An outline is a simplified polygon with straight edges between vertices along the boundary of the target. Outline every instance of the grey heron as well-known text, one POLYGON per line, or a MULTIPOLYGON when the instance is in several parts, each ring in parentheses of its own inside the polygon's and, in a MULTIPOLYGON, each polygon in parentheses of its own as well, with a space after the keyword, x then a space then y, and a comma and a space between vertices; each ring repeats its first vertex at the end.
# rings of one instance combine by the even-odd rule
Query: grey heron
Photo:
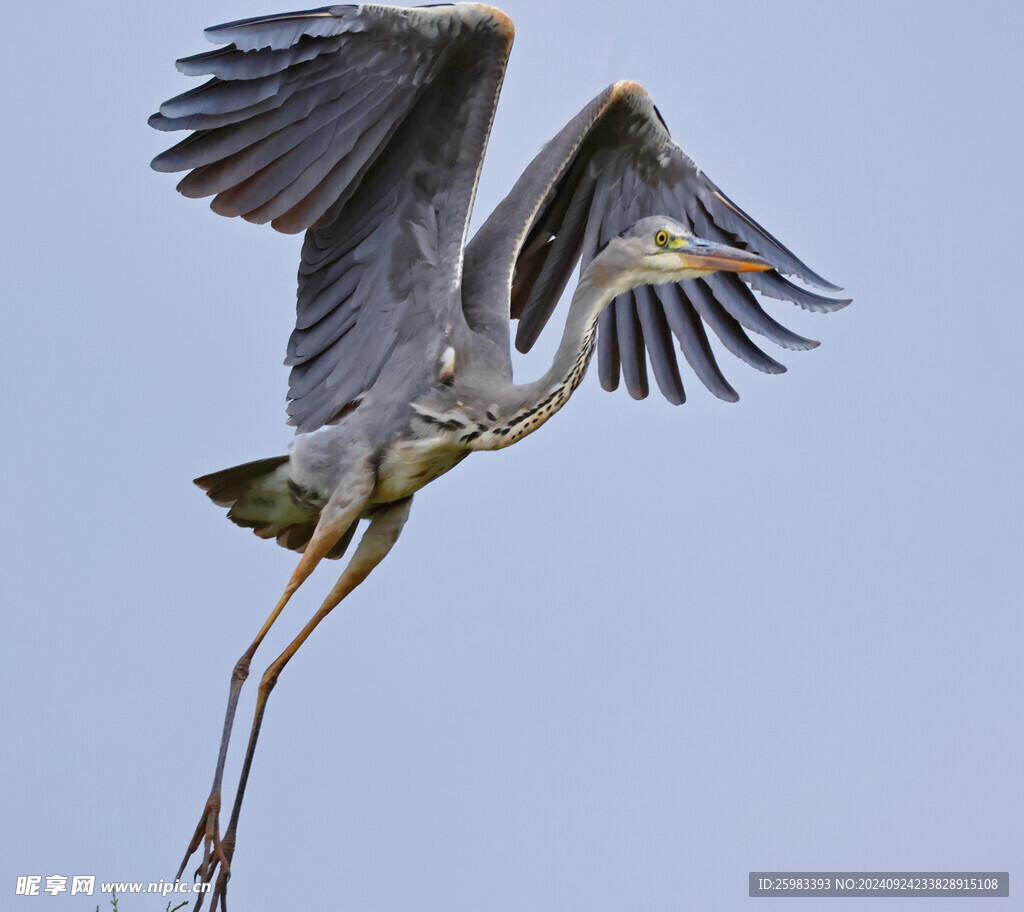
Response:
POLYGON ((596 349, 602 386, 614 390, 622 376, 635 399, 648 395, 647 360, 661 393, 675 405, 686 400, 676 350, 711 393, 728 402, 739 398, 718 367, 705 327, 710 327, 725 349, 766 374, 786 369, 752 342, 748 330, 790 350, 818 345, 780 325, 762 309, 752 290, 819 312, 836 310, 849 302, 793 283, 788 275, 831 294, 841 290, 810 269, 726 196, 674 142, 647 92, 635 82, 616 82, 590 102, 543 148, 470 242, 465 239, 481 165, 513 37, 512 21, 497 9, 474 2, 426 7, 338 6, 237 21, 207 29, 206 36, 223 47, 177 61, 180 72, 210 80, 164 103, 149 123, 161 131, 189 130, 188 137, 153 159, 156 171, 188 171, 177 189, 189 198, 212 197, 213 211, 305 235, 298 278, 297 317, 285 360, 291 366, 288 415, 297 432, 287 455, 247 463, 196 479, 233 521, 302 554, 282 596, 234 668, 213 785, 178 875, 202 845, 198 877, 214 885, 212 906, 224 906, 241 805, 267 700, 285 665, 317 625, 390 551, 406 522, 414 493, 474 452, 507 447, 536 430, 563 406, 581 381, 596 349), (321 607, 263 675, 236 796, 223 839, 219 822, 224 766, 239 694, 256 650, 296 590, 324 558, 341 558, 363 519, 369 523, 344 571, 321 607), (516 347, 527 352, 547 324, 578 262, 581 268, 552 366, 534 382, 513 381, 510 323, 517 319, 516 347))

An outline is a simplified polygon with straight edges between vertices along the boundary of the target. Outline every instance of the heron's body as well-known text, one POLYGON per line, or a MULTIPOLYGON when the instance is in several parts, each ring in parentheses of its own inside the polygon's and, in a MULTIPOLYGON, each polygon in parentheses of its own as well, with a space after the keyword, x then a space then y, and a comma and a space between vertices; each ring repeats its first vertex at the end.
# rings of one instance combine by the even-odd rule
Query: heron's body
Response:
MULTIPOLYGON (((598 319, 605 306, 615 297, 616 285, 607 283, 596 295, 579 295, 594 286, 589 282, 580 284, 553 367, 535 382, 519 386, 511 382, 511 369, 496 376, 493 366, 493 342, 479 333, 447 331, 440 353, 432 348, 385 367, 379 379, 350 412, 339 417, 337 423, 294 439, 286 466, 268 475, 269 483, 278 487, 283 474, 290 483, 293 505, 259 494, 260 478, 253 479, 253 503, 234 506, 232 518, 246 525, 257 524, 257 533, 289 545, 293 525, 309 523, 308 514, 295 523, 294 507, 323 507, 341 482, 344 465, 337 454, 368 453, 374 470, 374 485, 360 519, 382 505, 405 499, 461 462, 470 452, 506 448, 539 428, 565 405, 584 377, 594 352, 598 319)), ((199 480, 204 487, 211 488, 222 474, 199 480)))
MULTIPOLYGON (((358 407, 328 427, 295 438, 289 450, 289 460, 271 481, 277 486, 285 476, 295 508, 323 507, 341 482, 344 466, 337 458, 339 453, 367 452, 374 467, 375 482, 362 517, 380 505, 403 500, 457 465, 473 451, 506 448, 540 427, 564 405, 583 378, 593 352, 597 315, 578 345, 577 359, 560 377, 522 387, 502 387, 474 375, 473 364, 480 364, 490 343, 474 346, 471 338, 464 347, 447 346, 437 359, 423 359, 430 369, 406 372, 399 378, 386 371, 358 407), (395 401, 395 391, 404 394, 395 401)), ((284 536, 295 514, 268 501, 264 511, 259 504, 235 512, 232 518, 249 523, 263 519, 268 525, 256 528, 266 535, 284 536)))
POLYGON ((601 386, 614 390, 621 380, 635 399, 649 394, 648 365, 662 394, 677 406, 685 401, 679 354, 709 391, 727 402, 739 398, 718 367, 707 327, 726 350, 765 374, 786 370, 752 341, 748 330, 790 350, 818 345, 788 330, 763 311, 753 291, 815 311, 832 311, 848 303, 793 284, 787 274, 830 292, 836 291, 731 201, 676 145, 646 91, 634 82, 617 82, 593 99, 545 146, 468 245, 467 231, 483 157, 513 37, 510 18, 481 3, 427 7, 340 6, 234 22, 207 31, 224 48, 178 61, 182 73, 213 76, 210 81, 165 103, 149 122, 159 130, 190 130, 190 136, 153 160, 157 171, 189 171, 178 188, 189 197, 213 196, 214 211, 305 235, 299 271, 296 324, 285 359, 291 366, 288 413, 298 432, 288 455, 237 466, 196 480, 232 519, 303 554, 279 602, 235 667, 213 788, 185 859, 203 845, 202 878, 218 876, 213 905, 223 901, 239 812, 268 694, 285 664, 321 620, 383 559, 399 536, 415 493, 475 451, 505 448, 538 429, 568 401, 597 351, 601 386), (370 523, 335 587, 316 614, 263 676, 248 748, 227 833, 219 837, 220 788, 238 694, 258 646, 293 594, 323 558, 343 556, 361 518, 370 523), (519 320, 515 346, 529 351, 555 310, 578 262, 581 268, 552 365, 539 379, 518 385, 513 379, 510 323, 519 320))

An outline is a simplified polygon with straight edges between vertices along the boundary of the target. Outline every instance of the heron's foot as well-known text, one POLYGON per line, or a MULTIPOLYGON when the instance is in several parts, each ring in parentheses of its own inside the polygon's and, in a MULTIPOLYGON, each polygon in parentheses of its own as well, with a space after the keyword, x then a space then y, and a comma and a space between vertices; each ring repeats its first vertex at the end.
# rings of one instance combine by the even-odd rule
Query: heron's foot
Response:
MULTIPOLYGON (((220 794, 215 792, 209 796, 203 812, 178 871, 177 878, 180 879, 190 859, 202 844, 203 850, 203 857, 195 872, 195 878, 204 884, 212 883, 216 874, 216 884, 213 890, 212 912, 218 908, 218 900, 222 909, 226 909, 224 902, 227 881, 230 876, 231 847, 219 835, 219 813, 221 805, 220 794)), ((200 893, 194 908, 198 912, 205 894, 200 893)))

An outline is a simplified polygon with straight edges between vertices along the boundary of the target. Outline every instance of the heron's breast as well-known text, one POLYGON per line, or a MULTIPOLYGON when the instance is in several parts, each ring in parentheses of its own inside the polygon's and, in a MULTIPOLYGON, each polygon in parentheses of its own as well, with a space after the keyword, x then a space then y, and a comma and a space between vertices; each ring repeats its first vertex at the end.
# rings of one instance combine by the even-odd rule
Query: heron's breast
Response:
POLYGON ((372 496, 373 502, 386 503, 407 497, 452 468, 468 455, 469 451, 463 446, 458 446, 445 439, 428 438, 413 440, 399 441, 387 447, 377 469, 377 483, 372 496))

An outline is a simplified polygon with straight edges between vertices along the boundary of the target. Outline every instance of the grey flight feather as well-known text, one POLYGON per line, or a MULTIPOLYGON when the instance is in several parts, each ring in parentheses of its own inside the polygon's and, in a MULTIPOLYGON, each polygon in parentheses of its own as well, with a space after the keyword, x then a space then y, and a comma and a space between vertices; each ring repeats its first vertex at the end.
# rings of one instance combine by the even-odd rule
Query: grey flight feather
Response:
POLYGON ((771 358, 755 345, 746 334, 738 321, 728 313, 714 297, 702 278, 680 283, 680 290, 692 304, 705 323, 710 326, 727 350, 751 366, 765 373, 774 374, 787 372, 785 366, 771 358))
POLYGON ((700 318, 681 283, 672 285, 656 286, 654 290, 663 308, 666 319, 678 340, 685 359, 706 388, 723 401, 736 402, 739 396, 725 378, 716 361, 700 318))
POLYGON ((662 305, 659 289, 671 286, 642 286, 634 290, 639 320, 656 382, 665 398, 675 406, 685 403, 685 393, 673 349, 672 334, 666 310, 662 305))
POLYGON ((627 391, 635 399, 645 399, 649 393, 649 388, 644 351, 644 335, 637 310, 634 290, 617 297, 611 306, 615 308, 618 349, 620 354, 621 366, 627 391))
MULTIPOLYGON (((603 389, 610 392, 614 391, 618 388, 620 379, 620 366, 617 339, 617 328, 615 324, 615 308, 610 306, 601 313, 598 322, 598 337, 597 342, 598 356, 599 382, 603 389)), ((685 401, 685 391, 681 398, 680 404, 685 401)))

